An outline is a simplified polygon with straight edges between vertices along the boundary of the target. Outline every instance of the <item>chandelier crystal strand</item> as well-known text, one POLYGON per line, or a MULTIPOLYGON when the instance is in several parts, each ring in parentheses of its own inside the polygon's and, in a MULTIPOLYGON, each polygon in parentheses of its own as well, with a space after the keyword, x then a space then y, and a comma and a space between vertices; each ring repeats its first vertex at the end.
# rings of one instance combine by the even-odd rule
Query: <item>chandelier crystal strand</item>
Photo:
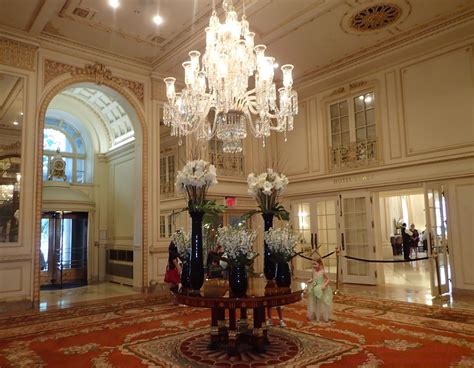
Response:
POLYGON ((180 93, 175 91, 175 77, 164 78, 168 102, 164 107, 164 123, 171 128, 171 135, 179 137, 179 143, 184 135, 195 134, 198 140, 209 140, 214 136, 223 142, 223 151, 229 153, 242 152, 242 140, 247 137, 247 124, 252 135, 261 139, 264 145, 272 130, 285 133, 292 130, 294 117, 298 112, 298 100, 296 91, 292 90, 293 80, 292 75, 293 65, 287 64, 280 67, 283 74, 283 87, 278 89, 278 99, 274 78, 274 68, 275 58, 265 55, 266 45, 254 45, 255 33, 250 31, 249 23, 246 19, 245 10, 240 22, 231 0, 223 0, 223 7, 225 14, 225 22, 221 23, 214 7, 206 31, 206 48, 203 55, 198 51, 189 51, 189 60, 183 63, 185 86, 180 93), (249 78, 254 79, 254 88, 249 90, 249 78), (209 116, 212 109, 215 117, 209 122, 209 116))

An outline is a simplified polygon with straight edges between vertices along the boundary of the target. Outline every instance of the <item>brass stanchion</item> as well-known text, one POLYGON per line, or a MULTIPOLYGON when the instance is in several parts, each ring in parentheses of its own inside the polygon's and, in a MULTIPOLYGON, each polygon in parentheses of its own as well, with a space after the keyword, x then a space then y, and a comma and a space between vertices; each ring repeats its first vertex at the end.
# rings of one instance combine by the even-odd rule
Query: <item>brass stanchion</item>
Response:
POLYGON ((333 293, 335 295, 339 295, 343 293, 339 290, 340 279, 339 281, 340 269, 340 253, 339 246, 336 246, 335 250, 336 254, 336 288, 333 293))

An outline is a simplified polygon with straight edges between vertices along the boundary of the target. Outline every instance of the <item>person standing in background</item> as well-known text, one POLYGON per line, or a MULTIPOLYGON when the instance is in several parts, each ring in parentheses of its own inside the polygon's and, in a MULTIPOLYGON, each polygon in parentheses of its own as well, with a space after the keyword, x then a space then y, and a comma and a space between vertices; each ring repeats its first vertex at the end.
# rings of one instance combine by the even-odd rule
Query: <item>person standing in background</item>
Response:
POLYGON ((403 223, 401 228, 401 232, 403 241, 403 251, 404 259, 406 260, 410 260, 410 246, 412 234, 410 230, 406 228, 406 223, 403 223))

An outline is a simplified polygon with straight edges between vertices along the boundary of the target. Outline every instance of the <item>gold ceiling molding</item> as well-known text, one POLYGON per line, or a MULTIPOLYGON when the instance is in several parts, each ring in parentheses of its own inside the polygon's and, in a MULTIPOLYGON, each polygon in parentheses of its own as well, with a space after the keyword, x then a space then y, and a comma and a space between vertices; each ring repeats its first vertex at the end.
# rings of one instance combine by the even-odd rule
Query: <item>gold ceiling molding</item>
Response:
POLYGON ((72 76, 87 76, 92 78, 96 84, 101 85, 106 84, 106 81, 110 81, 115 83, 130 90, 141 103, 144 104, 144 84, 139 82, 113 76, 111 71, 105 65, 100 63, 88 64, 82 68, 52 60, 46 59, 44 62, 44 86, 53 79, 61 75, 68 73, 72 76))
POLYGON ((3 64, 28 70, 33 71, 35 70, 35 62, 37 47, 25 43, 2 37, 0 37, 0 64, 3 64))

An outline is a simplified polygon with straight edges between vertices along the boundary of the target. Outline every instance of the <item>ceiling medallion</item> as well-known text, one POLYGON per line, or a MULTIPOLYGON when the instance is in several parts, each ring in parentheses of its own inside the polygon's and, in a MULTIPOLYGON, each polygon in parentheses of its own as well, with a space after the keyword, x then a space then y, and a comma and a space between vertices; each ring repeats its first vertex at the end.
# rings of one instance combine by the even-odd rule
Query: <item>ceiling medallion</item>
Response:
POLYGON ((287 64, 281 67, 283 76, 282 81, 283 87, 278 89, 278 98, 274 79, 275 58, 265 55, 266 45, 254 45, 255 33, 251 32, 245 14, 245 7, 240 21, 231 0, 222 0, 225 13, 225 22, 221 23, 214 8, 206 31, 206 46, 204 56, 198 51, 189 52, 190 59, 182 64, 185 72, 185 88, 180 92, 175 92, 175 77, 164 78, 168 102, 164 107, 164 124, 171 127, 171 135, 178 136, 181 143, 181 137, 193 134, 198 140, 208 140, 215 137, 223 142, 223 151, 227 153, 242 152, 242 142, 249 130, 256 138, 262 139, 263 144, 272 131, 285 132, 293 130, 293 120, 298 111, 297 93, 292 89, 293 81, 292 73, 293 65, 287 64))
POLYGON ((387 3, 383 4, 379 4, 368 7, 360 11, 352 17, 350 27, 358 31, 369 31, 381 29, 397 21, 400 17, 402 13, 402 9, 394 4, 387 3))

